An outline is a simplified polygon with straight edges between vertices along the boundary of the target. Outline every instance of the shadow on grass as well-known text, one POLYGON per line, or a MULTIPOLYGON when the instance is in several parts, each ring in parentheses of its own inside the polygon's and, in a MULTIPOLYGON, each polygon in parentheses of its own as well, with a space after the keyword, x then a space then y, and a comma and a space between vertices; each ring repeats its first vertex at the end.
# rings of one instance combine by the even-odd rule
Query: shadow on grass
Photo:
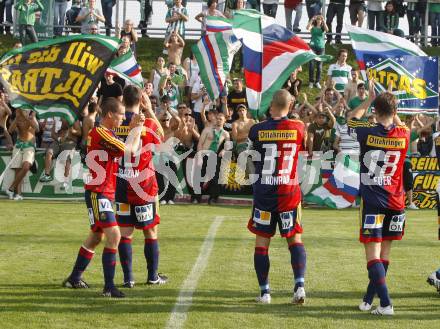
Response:
MULTIPOLYGON (((28 313, 37 312, 58 313, 87 312, 87 314, 115 314, 170 313, 173 308, 180 290, 161 287, 152 287, 140 286, 131 290, 125 290, 128 298, 116 300, 101 297, 99 289, 71 290, 48 284, 43 285, 19 284, 1 284, 0 289, 0 312, 24 312, 28 313)), ((282 318, 289 317, 315 318, 339 320, 372 320, 371 315, 358 312, 357 305, 344 305, 343 303, 352 303, 353 299, 358 300, 361 296, 361 292, 349 291, 309 291, 306 305, 302 307, 297 307, 289 303, 291 296, 291 292, 283 291, 273 293, 274 303, 270 305, 258 305, 254 303, 255 292, 235 290, 198 290, 193 296, 192 303, 189 312, 210 313, 251 314, 265 314, 278 316, 282 318), (281 300, 287 302, 282 304, 276 302, 281 300)), ((414 320, 439 320, 438 303, 439 297, 433 293, 424 292, 410 293, 393 293, 394 300, 403 299, 423 299, 425 303, 417 305, 398 305, 395 319, 414 320)), ((190 294, 183 293, 184 300, 189 301, 190 294)))

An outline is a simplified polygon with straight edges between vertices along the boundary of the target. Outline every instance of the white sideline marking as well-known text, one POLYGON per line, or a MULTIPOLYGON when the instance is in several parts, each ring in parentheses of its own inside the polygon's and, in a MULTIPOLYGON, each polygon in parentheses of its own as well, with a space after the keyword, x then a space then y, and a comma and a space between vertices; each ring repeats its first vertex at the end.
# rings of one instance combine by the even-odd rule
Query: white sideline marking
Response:
POLYGON ((216 216, 208 231, 208 232, 202 245, 197 259, 191 271, 185 280, 181 287, 180 292, 169 319, 165 328, 168 329, 178 329, 182 328, 187 318, 187 312, 191 306, 193 294, 197 287, 198 282, 208 263, 208 260, 213 247, 216 234, 219 227, 224 219, 224 217, 216 216))

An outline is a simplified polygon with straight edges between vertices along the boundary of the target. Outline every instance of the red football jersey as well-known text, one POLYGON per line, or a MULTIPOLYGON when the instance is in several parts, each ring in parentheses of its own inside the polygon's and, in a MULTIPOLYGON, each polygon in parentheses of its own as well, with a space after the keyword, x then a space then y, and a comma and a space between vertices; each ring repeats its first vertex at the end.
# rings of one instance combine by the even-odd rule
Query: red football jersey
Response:
POLYGON ((252 143, 252 147, 261 155, 261 159, 254 162, 255 166, 255 174, 258 174, 258 180, 253 184, 254 206, 260 210, 275 212, 291 211, 297 207, 301 201, 301 192, 297 172, 297 167, 298 155, 302 148, 305 131, 303 122, 296 120, 290 120, 286 118, 278 120, 270 119, 254 125, 249 132, 249 139, 252 143))
MULTIPOLYGON (((159 133, 159 129, 155 121, 151 119, 146 119, 144 125, 141 137, 141 145, 142 149, 140 153, 133 156, 128 160, 122 157, 117 176, 116 202, 127 203, 133 205, 143 205, 148 202, 154 202, 158 192, 158 187, 155 174, 155 169, 153 163, 153 146, 161 143, 161 136, 159 133)), ((126 119, 122 125, 117 129, 116 133, 120 138, 125 139, 128 135, 130 130, 128 126, 131 119, 130 113, 126 113, 126 119)))
POLYGON ((360 194, 363 200, 366 204, 373 205, 383 209, 402 210, 405 208, 405 193, 403 183, 403 166, 409 143, 409 129, 405 126, 393 126, 387 129, 379 123, 373 124, 356 120, 349 120, 348 125, 351 134, 355 134, 360 145, 360 194))
POLYGON ((89 176, 85 185, 85 189, 96 193, 100 193, 110 200, 114 200, 116 181, 116 172, 118 167, 117 158, 124 155, 125 147, 124 143, 117 139, 114 132, 104 127, 94 127, 89 133, 87 141, 87 154, 86 163, 89 169, 89 176))

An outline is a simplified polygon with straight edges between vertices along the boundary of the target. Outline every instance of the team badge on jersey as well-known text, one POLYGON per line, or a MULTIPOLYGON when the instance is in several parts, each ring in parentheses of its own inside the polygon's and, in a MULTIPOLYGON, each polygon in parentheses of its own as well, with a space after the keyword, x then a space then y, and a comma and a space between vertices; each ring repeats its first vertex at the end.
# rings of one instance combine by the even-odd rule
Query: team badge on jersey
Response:
POLYGON ((266 211, 258 210, 260 209, 255 208, 254 210, 253 221, 256 223, 263 225, 270 225, 271 219, 271 213, 266 211))
POLYGON ((402 232, 405 220, 405 214, 400 214, 402 215, 395 215, 391 218, 389 227, 389 231, 392 232, 402 232))
POLYGON ((373 214, 366 214, 365 217, 363 228, 366 229, 379 229, 383 227, 383 222, 385 215, 381 214, 371 215, 373 214))

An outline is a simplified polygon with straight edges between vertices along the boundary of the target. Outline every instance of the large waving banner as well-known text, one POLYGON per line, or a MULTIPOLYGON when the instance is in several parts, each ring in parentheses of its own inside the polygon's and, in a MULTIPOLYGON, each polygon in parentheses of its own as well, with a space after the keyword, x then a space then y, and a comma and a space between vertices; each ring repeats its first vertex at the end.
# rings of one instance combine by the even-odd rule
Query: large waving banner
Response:
POLYGON ((60 38, 32 44, 25 47, 13 50, 4 55, 0 62, 0 81, 7 91, 11 100, 11 105, 17 108, 23 108, 36 111, 39 119, 56 116, 64 118, 71 124, 75 121, 79 112, 85 105, 93 93, 117 50, 119 40, 102 36, 81 35, 60 38))
POLYGON ((368 79, 374 78, 376 91, 383 92, 388 89, 389 84, 392 84, 392 92, 399 99, 398 112, 402 114, 415 114, 419 113, 432 114, 437 114, 439 105, 438 96, 438 58, 431 56, 416 56, 404 55, 392 57, 386 57, 379 55, 373 55, 369 54, 364 56, 367 75, 368 79))

